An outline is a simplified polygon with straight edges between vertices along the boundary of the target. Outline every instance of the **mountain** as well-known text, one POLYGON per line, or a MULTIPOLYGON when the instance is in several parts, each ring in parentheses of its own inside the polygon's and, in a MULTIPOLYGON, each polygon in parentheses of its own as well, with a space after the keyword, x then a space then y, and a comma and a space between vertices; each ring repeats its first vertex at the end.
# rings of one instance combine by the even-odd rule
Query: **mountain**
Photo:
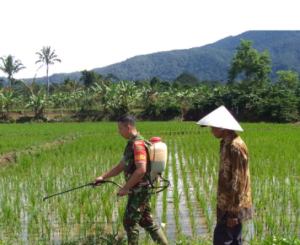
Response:
POLYGON ((137 56, 122 62, 105 67, 96 69, 94 71, 103 75, 111 73, 119 77, 131 81, 138 80, 146 80, 156 75, 162 80, 167 80, 172 81, 183 72, 187 72, 197 77, 199 81, 208 80, 227 80, 231 60, 236 51, 236 47, 240 45, 241 39, 254 41, 252 47, 260 53, 265 50, 269 52, 272 62, 272 68, 273 72, 269 77, 274 80, 277 76, 276 72, 279 70, 291 70, 300 74, 300 50, 299 46, 300 40, 300 31, 249 31, 239 35, 228 37, 211 44, 200 47, 183 50, 177 50, 137 56))
MULTIPOLYGON (((156 75, 162 80, 167 80, 172 81, 182 73, 187 72, 197 77, 199 81, 208 80, 212 81, 215 80, 226 81, 228 77, 228 72, 231 60, 236 51, 236 47, 240 45, 241 39, 254 41, 252 47, 260 53, 265 50, 269 52, 272 60, 272 67, 273 73, 268 76, 273 80, 277 79, 277 70, 291 70, 300 74, 300 50, 299 46, 300 40, 300 31, 248 31, 236 36, 229 36, 214 43, 199 47, 182 50, 176 50, 136 56, 121 62, 104 67, 92 70, 105 76, 111 73, 122 79, 129 81, 142 80, 147 80, 152 78, 156 75)), ((64 78, 68 77, 79 81, 82 72, 55 74, 49 77, 50 82, 62 82, 64 78)), ((46 83, 46 77, 35 79, 40 83, 46 83)))

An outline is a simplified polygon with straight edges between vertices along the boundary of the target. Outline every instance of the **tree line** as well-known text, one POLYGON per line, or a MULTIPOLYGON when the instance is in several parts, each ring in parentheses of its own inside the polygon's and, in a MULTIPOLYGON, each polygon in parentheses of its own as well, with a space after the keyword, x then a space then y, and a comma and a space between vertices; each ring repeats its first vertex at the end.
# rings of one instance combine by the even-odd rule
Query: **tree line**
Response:
MULTIPOLYGON (((131 113, 144 120, 196 120, 221 105, 225 105, 240 121, 258 122, 262 121, 271 122, 295 122, 299 120, 300 98, 300 85, 297 73, 290 70, 277 71, 277 81, 271 85, 268 75, 272 72, 271 58, 267 50, 259 54, 252 46, 253 42, 241 39, 240 45, 236 47, 236 52, 232 58, 226 84, 222 86, 223 82, 218 80, 210 81, 206 80, 199 82, 197 78, 191 74, 185 72, 181 74, 173 81, 162 81, 156 76, 146 81, 137 80, 132 82, 121 80, 111 73, 105 77, 92 71, 82 70, 80 82, 67 78, 61 84, 55 83, 45 85, 36 83, 34 77, 31 83, 13 79, 13 74, 26 67, 18 60, 13 62, 12 56, 1 58, 2 63, 0 69, 8 74, 9 86, 1 89, 0 93, 1 105, 5 115, 4 119, 9 120, 9 112, 15 108, 32 108, 36 118, 44 118, 46 109, 55 108, 60 108, 62 113, 64 109, 86 111, 93 110, 102 115, 105 120, 111 120, 120 115, 127 113, 131 113), (9 63, 13 69, 6 69, 9 63)), ((39 54, 39 59, 36 63, 45 64, 48 78, 48 66, 61 61, 50 47, 44 47, 39 54)))

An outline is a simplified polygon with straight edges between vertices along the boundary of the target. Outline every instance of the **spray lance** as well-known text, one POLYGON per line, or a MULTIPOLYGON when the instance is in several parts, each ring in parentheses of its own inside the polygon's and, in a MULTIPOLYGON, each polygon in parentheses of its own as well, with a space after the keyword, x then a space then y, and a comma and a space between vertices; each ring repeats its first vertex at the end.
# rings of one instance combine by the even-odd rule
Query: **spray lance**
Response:
MULTIPOLYGON (((121 188, 124 187, 115 182, 107 180, 101 180, 95 183, 93 182, 71 189, 58 193, 48 196, 43 198, 43 202, 44 201, 49 198, 66 193, 74 190, 82 188, 87 186, 91 186, 96 187, 97 184, 102 183, 111 183, 121 188)), ((168 183, 168 185, 164 186, 157 186, 159 187, 153 186, 151 184, 151 188, 159 188, 162 189, 158 191, 153 194, 156 194, 162 191, 170 186, 170 182, 169 181, 164 179, 160 176, 163 181, 167 181, 168 183)), ((136 187, 129 190, 129 192, 131 192, 141 188, 146 187, 144 186, 140 187, 136 187)))
POLYGON ((97 187, 95 186, 99 183, 112 183, 116 185, 121 188, 122 188, 122 186, 112 181, 106 180, 102 180, 95 183, 93 182, 77 187, 72 189, 70 189, 60 193, 54 194, 50 196, 44 197, 43 200, 44 201, 49 198, 59 195, 72 191, 78 189, 88 186, 90 186, 97 187))

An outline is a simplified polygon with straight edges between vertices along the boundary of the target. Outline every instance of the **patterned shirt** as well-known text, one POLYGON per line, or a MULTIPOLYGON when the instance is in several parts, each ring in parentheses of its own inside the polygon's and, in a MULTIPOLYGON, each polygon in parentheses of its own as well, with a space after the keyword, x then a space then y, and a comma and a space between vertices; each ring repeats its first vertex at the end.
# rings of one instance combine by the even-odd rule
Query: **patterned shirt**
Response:
POLYGON ((246 221, 252 218, 253 214, 252 208, 251 193, 250 182, 249 159, 248 150, 243 140, 234 131, 230 131, 229 136, 221 141, 220 146, 220 159, 219 174, 217 196, 217 223, 226 223, 227 218, 238 218, 239 223, 246 221))

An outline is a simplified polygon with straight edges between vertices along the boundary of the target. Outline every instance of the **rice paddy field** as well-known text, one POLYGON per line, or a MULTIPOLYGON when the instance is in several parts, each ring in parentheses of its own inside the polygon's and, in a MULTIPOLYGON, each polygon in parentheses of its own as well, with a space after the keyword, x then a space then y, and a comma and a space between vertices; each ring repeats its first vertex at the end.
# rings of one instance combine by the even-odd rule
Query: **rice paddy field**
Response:
MULTIPOLYGON (((43 202, 44 197, 89 183, 118 163, 122 155, 126 142, 118 133, 117 123, 75 123, 71 124, 30 124, 0 125, 0 154, 12 153, 18 156, 15 163, 9 163, 0 167, 0 244, 51 244, 55 245, 88 244, 122 244, 125 235, 122 225, 122 217, 128 199, 117 197, 118 187, 108 183, 96 188, 89 186, 47 199, 43 202), (50 142, 59 142, 51 147, 43 147, 50 142), (65 138, 63 144, 58 140, 65 138), (29 150, 36 146, 35 152, 29 150), (71 135, 76 136, 68 140, 71 135)), ((171 181, 172 187, 152 197, 152 203, 155 221, 162 226, 171 244, 212 244, 211 239, 216 220, 216 191, 219 162, 219 140, 215 139, 208 128, 202 128, 194 122, 137 122, 137 129, 147 139, 157 135, 168 145, 168 164, 163 176, 171 181)), ((241 124, 245 131, 239 133, 248 147, 250 156, 251 183, 253 204, 255 213, 254 219, 244 224, 244 231, 245 244, 262 244, 263 240, 271 236, 274 240, 296 238, 300 236, 300 140, 300 125, 276 124, 241 124)), ((152 244, 150 236, 140 229, 141 244, 152 244)), ((120 175, 112 179, 124 186, 124 176, 120 175)))

